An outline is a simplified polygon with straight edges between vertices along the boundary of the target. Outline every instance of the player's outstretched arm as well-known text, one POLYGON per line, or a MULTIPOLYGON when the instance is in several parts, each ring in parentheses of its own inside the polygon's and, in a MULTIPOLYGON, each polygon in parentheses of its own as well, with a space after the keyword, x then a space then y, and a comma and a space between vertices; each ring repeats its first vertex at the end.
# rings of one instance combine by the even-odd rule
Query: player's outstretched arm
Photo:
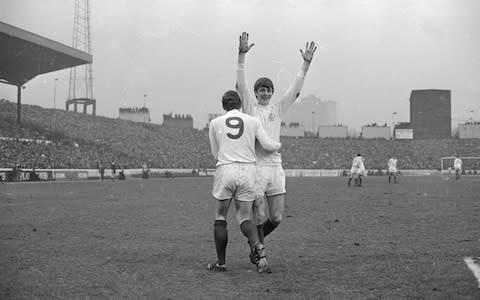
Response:
POLYGON ((243 32, 239 37, 239 59, 242 55, 243 58, 245 58, 245 54, 254 46, 254 43, 253 43, 249 45, 249 35, 247 32, 243 32))
POLYGON ((313 59, 314 54, 317 48, 317 47, 314 41, 309 42, 311 43, 307 42, 305 46, 305 50, 299 49, 300 52, 303 59, 303 63, 301 69, 302 74, 305 76, 313 59))
POLYGON ((313 59, 314 54, 317 48, 314 41, 311 42, 307 42, 305 47, 305 51, 302 51, 302 49, 299 49, 300 52, 303 58, 306 63, 310 64, 313 59))
POLYGON ((270 152, 274 152, 280 150, 282 144, 271 139, 263 128, 259 120, 257 118, 256 122, 256 126, 257 130, 255 135, 260 144, 266 151, 270 152))
POLYGON ((295 101, 299 95, 303 87, 305 77, 307 73, 311 63, 313 59, 314 54, 317 48, 314 41, 310 42, 307 42, 304 50, 300 49, 299 50, 303 59, 303 62, 300 70, 296 77, 284 95, 280 100, 280 104, 281 114, 283 118, 283 116, 289 108, 295 101))
POLYGON ((250 97, 248 93, 248 86, 245 74, 245 60, 246 54, 255 44, 249 44, 249 35, 247 32, 243 32, 239 37, 238 65, 237 68, 237 76, 236 89, 239 95, 242 100, 242 108, 245 113, 250 113, 250 109, 254 102, 250 97))

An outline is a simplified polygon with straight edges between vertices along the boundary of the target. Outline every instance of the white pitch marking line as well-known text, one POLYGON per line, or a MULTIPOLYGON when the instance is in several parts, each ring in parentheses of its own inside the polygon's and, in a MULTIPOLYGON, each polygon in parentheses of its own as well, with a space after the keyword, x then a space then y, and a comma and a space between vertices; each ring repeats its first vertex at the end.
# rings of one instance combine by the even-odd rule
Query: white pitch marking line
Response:
POLYGON ((477 280, 479 285, 478 288, 480 288, 480 258, 468 257, 464 257, 464 260, 468 267, 472 272, 474 276, 475 276, 477 280), (477 260, 477 262, 474 261, 477 260))

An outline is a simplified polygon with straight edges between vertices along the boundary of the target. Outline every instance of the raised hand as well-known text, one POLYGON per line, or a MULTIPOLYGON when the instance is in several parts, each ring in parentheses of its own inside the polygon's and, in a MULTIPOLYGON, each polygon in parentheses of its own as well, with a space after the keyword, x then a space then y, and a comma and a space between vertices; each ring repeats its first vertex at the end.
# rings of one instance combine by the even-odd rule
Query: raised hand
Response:
POLYGON ((250 45, 248 45, 248 41, 249 35, 247 32, 244 32, 240 35, 239 40, 239 53, 246 53, 254 46, 254 42, 250 45))
POLYGON ((309 63, 312 61, 313 57, 314 54, 317 48, 315 44, 316 43, 312 41, 309 45, 308 41, 306 44, 305 51, 302 51, 302 49, 300 49, 301 54, 304 60, 309 63))

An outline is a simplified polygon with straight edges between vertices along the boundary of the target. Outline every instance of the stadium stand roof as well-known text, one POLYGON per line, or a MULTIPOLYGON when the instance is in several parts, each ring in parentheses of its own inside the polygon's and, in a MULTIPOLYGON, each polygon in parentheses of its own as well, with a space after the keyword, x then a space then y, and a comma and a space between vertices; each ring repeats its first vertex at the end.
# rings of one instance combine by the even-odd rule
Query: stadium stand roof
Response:
POLYGON ((18 106, 17 115, 17 122, 21 121, 21 112, 20 108, 21 102, 21 86, 38 75, 86 64, 93 62, 92 55, 41 36, 21 29, 5 23, 0 22, 0 82, 17 86, 17 102, 18 106))

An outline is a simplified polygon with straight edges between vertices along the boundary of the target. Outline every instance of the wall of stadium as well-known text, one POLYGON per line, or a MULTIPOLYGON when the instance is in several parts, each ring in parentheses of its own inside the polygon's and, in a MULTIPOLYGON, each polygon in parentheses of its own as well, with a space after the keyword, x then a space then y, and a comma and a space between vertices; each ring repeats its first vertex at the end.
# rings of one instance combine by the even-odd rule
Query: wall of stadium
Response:
POLYGON ((347 138, 348 134, 348 128, 345 126, 324 126, 322 125, 318 127, 318 137, 321 138, 347 138))
POLYGON ((459 126, 458 124, 459 132, 459 138, 462 139, 480 138, 480 124, 460 124, 459 126))
POLYGON ((283 119, 287 124, 292 123, 298 123, 304 126, 306 131, 314 132, 319 125, 333 125, 337 124, 337 106, 335 101, 324 101, 313 95, 309 95, 301 98, 290 107, 283 119))
POLYGON ((362 138, 367 138, 365 139, 373 138, 377 138, 390 139, 391 135, 391 128, 387 126, 385 127, 364 126, 362 128, 361 134, 362 132, 362 138))

